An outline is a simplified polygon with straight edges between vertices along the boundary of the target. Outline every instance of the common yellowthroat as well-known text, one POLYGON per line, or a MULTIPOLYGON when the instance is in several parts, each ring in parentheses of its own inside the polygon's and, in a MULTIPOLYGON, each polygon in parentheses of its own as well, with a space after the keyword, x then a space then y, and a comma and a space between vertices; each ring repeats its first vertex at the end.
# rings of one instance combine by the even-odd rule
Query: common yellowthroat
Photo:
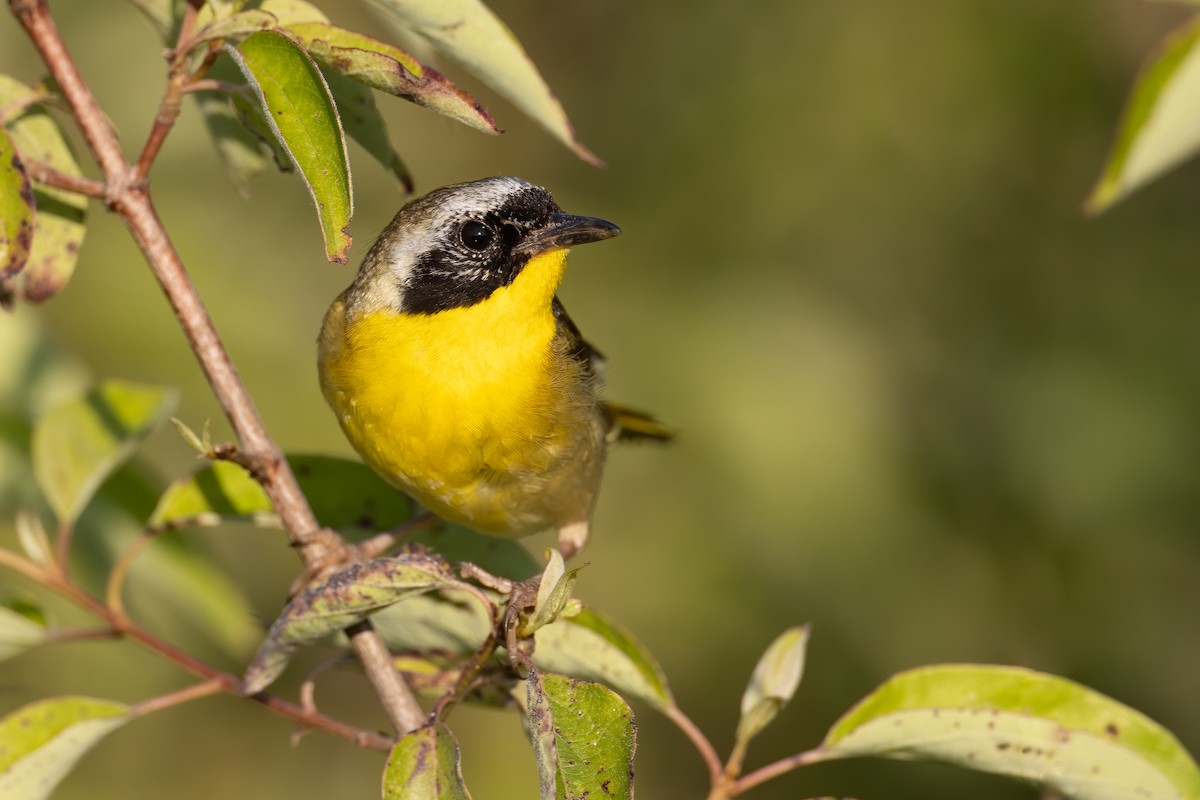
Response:
POLYGON ((556 528, 564 558, 578 551, 587 540, 608 442, 622 438, 668 439, 670 435, 651 417, 600 401, 602 357, 581 335, 556 296, 570 247, 617 236, 619 227, 602 219, 564 214, 546 190, 514 177, 496 177, 441 188, 405 204, 371 247, 350 287, 331 304, 319 338, 318 366, 322 390, 352 445, 376 473, 438 515, 492 535, 516 538, 556 528))

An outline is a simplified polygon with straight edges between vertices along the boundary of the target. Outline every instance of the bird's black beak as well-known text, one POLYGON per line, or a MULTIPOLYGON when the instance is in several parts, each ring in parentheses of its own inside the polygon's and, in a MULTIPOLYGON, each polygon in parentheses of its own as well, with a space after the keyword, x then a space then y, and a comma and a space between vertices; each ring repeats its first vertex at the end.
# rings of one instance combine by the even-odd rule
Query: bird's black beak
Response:
POLYGON ((614 237, 621 232, 618 226, 603 219, 559 213, 552 213, 546 226, 531 232, 514 250, 533 256, 550 251, 603 240, 614 237))

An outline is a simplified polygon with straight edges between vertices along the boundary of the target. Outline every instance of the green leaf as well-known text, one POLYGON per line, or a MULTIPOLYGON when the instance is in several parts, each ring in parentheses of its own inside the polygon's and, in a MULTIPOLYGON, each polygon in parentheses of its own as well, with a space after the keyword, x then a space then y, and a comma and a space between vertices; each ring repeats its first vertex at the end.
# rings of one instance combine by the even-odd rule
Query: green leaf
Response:
POLYGON ((803 673, 809 630, 808 626, 797 626, 787 630, 772 642, 758 662, 742 698, 740 719, 737 731, 738 742, 747 742, 763 730, 792 698, 799 685, 803 673))
POLYGON ((346 134, 382 165, 399 181, 404 192, 411 193, 413 189, 413 182, 408 169, 399 155, 391 146, 385 122, 376 105, 373 90, 333 71, 325 72, 327 83, 336 103, 346 134))
POLYGON ((260 151, 265 149, 270 155, 276 167, 280 172, 289 174, 295 171, 295 166, 288 153, 272 130, 270 123, 264 115, 261 105, 257 101, 242 93, 234 93, 230 99, 236 120, 242 127, 245 133, 257 140, 260 151))
POLYGON ((28 176, 10 138, 4 129, 0 128, 0 279, 16 274, 24 267, 28 258, 32 241, 34 213, 34 199, 28 176))
POLYGON ((534 662, 540 669, 604 683, 622 694, 637 698, 660 710, 674 705, 674 700, 660 666, 646 648, 614 620, 593 609, 586 609, 572 618, 562 618, 538 630, 535 636, 534 662))
POLYGON ((413 57, 399 48, 372 38, 327 24, 314 22, 287 25, 287 29, 317 61, 325 67, 372 88, 406 99, 487 133, 498 133, 494 120, 476 100, 436 71, 423 66, 413 57))
POLYGON ((445 562, 422 556, 403 555, 348 566, 324 581, 305 590, 291 601, 275 621, 243 679, 243 691, 252 694, 263 690, 281 674, 296 647, 316 642, 361 621, 374 612, 404 600, 437 589, 470 591, 470 587, 452 577, 445 562))
POLYGON ((1200 90, 1200 18, 1199 14, 1170 34, 1151 55, 1143 67, 1124 109, 1115 142, 1101 177, 1086 202, 1088 213, 1099 213, 1134 191, 1194 155, 1200 147, 1200 111, 1193 102, 1200 90))
POLYGON ((115 702, 84 697, 65 696, 39 701, 22 707, 0 719, 0 796, 8 800, 44 800, 70 771, 78 760, 107 734, 122 726, 130 719, 127 706, 115 702))
MULTIPOLYGON (((320 524, 349 534, 361 536, 392 528, 409 519, 412 513, 412 503, 361 462, 321 455, 289 454, 287 459, 320 524)), ((280 528, 280 522, 260 485, 240 466, 231 462, 219 461, 203 466, 191 475, 177 480, 163 493, 148 523, 152 527, 213 526, 228 521, 242 521, 266 527, 280 528)))
POLYGON ((1024 778, 1072 798, 1105 799, 1200 798, 1200 768, 1172 734, 1136 710, 1069 680, 1021 668, 966 665, 936 665, 898 674, 854 707, 833 726, 821 748, 830 757, 873 756, 934 759, 982 771, 1024 778))
POLYGON ((377 612, 371 617, 374 627, 389 649, 396 651, 430 652, 468 654, 477 651, 485 641, 493 626, 492 616, 478 601, 474 595, 444 589, 440 594, 429 594, 412 597, 377 612))
POLYGON ((383 778, 383 800, 470 800, 470 795, 462 778, 459 746, 451 731, 442 723, 437 722, 411 732, 400 738, 389 755, 383 778))
POLYGON ((45 640, 47 632, 47 620, 44 609, 36 603, 20 598, 9 598, 0 601, 0 661, 13 657, 39 644, 45 640))
POLYGON ((571 598, 579 567, 567 571, 561 554, 555 549, 550 549, 547 566, 542 573, 532 615, 518 628, 518 636, 523 637, 531 636, 539 629, 552 622, 561 615, 571 598))
MULTIPOLYGON (((235 112, 230 94, 224 91, 200 91, 194 93, 195 101, 202 115, 206 129, 221 162, 241 197, 249 197, 249 180, 263 170, 267 163, 262 138, 247 128, 235 112)), ((236 85, 245 85, 239 70, 227 58, 218 58, 208 73, 208 77, 236 85)), ((266 134, 274 142, 274 136, 267 129, 266 134)), ((241 96, 234 93, 233 98, 241 96)))
POLYGON ((353 211, 351 177, 344 135, 337 112, 322 74, 306 53, 289 38, 275 31, 260 31, 249 36, 237 47, 228 50, 257 94, 274 133, 301 175, 313 198, 321 225, 327 259, 332 262, 347 263, 351 238, 347 230, 353 211))
POLYGON ((107 476, 130 456, 144 438, 164 421, 176 403, 177 395, 173 390, 119 381, 106 381, 83 397, 57 406, 38 420, 33 433, 32 448, 34 472, 40 487, 60 522, 74 522, 107 476))
POLYGON ((423 0, 367 0, 367 4, 378 10, 385 21, 400 28, 413 31, 431 42, 441 51, 473 73, 528 115, 588 163, 599 166, 603 163, 576 139, 571 125, 563 109, 514 35, 480 0, 443 0, 434 4, 423 0))
POLYGON ((528 724, 538 767, 541 800, 592 797, 620 799, 633 797, 633 761, 636 744, 636 727, 631 709, 620 697, 602 685, 550 673, 543 674, 532 668, 527 683, 528 724))
POLYGON ((198 30, 192 41, 193 46, 216 40, 244 38, 254 32, 274 29, 278 24, 278 19, 272 14, 256 8, 228 16, 218 17, 198 30))
MULTIPOLYGON (((37 210, 33 220, 32 241, 25 266, 18 276, 0 280, 0 302, 9 302, 17 296, 34 303, 42 302, 65 287, 74 271, 85 232, 84 221, 88 199, 80 195, 34 183, 34 204, 37 210)), ((5 122, 13 146, 26 166, 36 162, 50 167, 65 175, 80 176, 81 172, 58 126, 45 110, 34 104, 18 116, 5 122)), ((0 74, 0 107, 29 97, 35 90, 0 74)))

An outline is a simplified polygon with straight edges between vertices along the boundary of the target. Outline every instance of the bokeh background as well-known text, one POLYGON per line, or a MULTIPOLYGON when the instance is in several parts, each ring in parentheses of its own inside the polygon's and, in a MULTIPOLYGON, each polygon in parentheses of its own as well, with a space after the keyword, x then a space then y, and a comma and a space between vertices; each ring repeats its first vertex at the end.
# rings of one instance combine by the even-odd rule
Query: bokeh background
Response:
MULTIPOLYGON (((577 322, 610 359, 609 396, 656 412, 681 434, 671 448, 635 447, 613 454, 578 594, 628 625, 660 658, 682 705, 727 752, 743 685, 762 648, 788 624, 814 623, 807 676, 796 701, 750 750, 751 767, 815 744, 843 710, 893 672, 922 664, 962 660, 1026 665, 1070 676, 1151 714, 1199 751, 1200 427, 1198 167, 1185 167, 1097 220, 1080 214, 1141 57, 1186 13, 1181 7, 1130 0, 766 0, 754 4, 494 1, 492 5, 521 38, 607 170, 589 168, 457 68, 443 70, 480 95, 508 133, 489 139, 389 97, 380 101, 421 190, 483 175, 513 173, 550 187, 566 210, 607 217, 624 227, 620 239, 576 253, 561 294, 577 322)), ((297 179, 272 174, 257 180, 248 202, 232 190, 190 106, 152 173, 157 204, 271 430, 287 450, 351 454, 315 386, 314 337, 326 306, 353 271, 325 263, 307 194, 297 179)), ((139 721, 103 742, 62 785, 57 798, 377 797, 381 757, 315 733, 292 747, 287 722, 231 698, 212 698, 139 721)), ((73 381, 118 377, 181 388, 180 417, 229 433, 158 290, 119 222, 96 207, 76 279, 57 301, 0 319, 0 368, 11 391, 18 342, 39 341, 68 361, 73 381)), ((55 2, 68 43, 131 153, 141 146, 164 82, 159 42, 128 3, 55 2)), ((128 644, 84 643, 0 663, 0 712, 46 694, 78 692, 133 701, 184 685, 185 675, 128 644)), ((1030 788, 935 765, 851 761, 808 769, 762 787, 756 797, 1029 798, 1030 788)), ((468 781, 477 798, 528 798, 536 792, 533 758, 514 715, 464 709, 454 715, 468 781)), ((206 535, 265 621, 276 612, 299 565, 279 534, 242 529, 206 535)), ((668 722, 639 707, 638 796, 703 797, 702 763, 668 722)), ((377 166, 355 150, 355 261, 403 200, 377 166)), ((358 678, 344 673, 322 684, 322 703, 365 725, 384 725, 358 678)), ((33 83, 42 72, 15 24, 0 16, 0 71, 33 83)), ((163 481, 192 468, 192 454, 171 429, 152 437, 143 460, 163 481)), ((194 630, 163 631, 233 671, 247 659, 214 652, 194 630)), ((383 32, 357 4, 324 3, 337 23, 383 32)), ((29 590, 8 575, 0 588, 29 590)))

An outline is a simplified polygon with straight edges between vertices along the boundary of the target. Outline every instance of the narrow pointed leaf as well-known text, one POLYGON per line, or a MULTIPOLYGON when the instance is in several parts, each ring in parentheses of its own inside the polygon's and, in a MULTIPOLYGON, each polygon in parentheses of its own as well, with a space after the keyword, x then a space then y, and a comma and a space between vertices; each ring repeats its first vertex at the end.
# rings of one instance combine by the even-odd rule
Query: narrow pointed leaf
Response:
MULTIPOLYGON (((34 303, 45 301, 64 287, 73 273, 84 237, 87 197, 42 185, 35 182, 32 187, 36 210, 32 239, 24 269, 16 277, 0 280, 0 302, 6 302, 17 296, 34 303)), ((81 172, 58 126, 45 110, 35 105, 5 123, 13 146, 27 168, 33 162, 41 163, 67 175, 80 176, 81 172)), ((0 74, 0 106, 29 97, 35 90, 0 74)))
POLYGON ((789 629, 772 642, 758 662, 743 696, 741 704, 741 716, 737 732, 737 739, 744 742, 758 735, 776 716, 791 699, 798 687, 802 677, 809 631, 808 626, 798 626, 789 629))
POLYGON ((1138 711, 1069 680, 1021 668, 967 665, 939 665, 906 672, 893 677, 843 716, 830 731, 821 747, 829 757, 872 756, 934 759, 973 769, 1018 777, 1052 789, 1068 797, 1089 800, 1200 798, 1200 768, 1172 734, 1138 711))
POLYGON ((248 36, 238 47, 228 50, 257 94, 273 132, 290 157, 312 195, 320 222, 328 261, 347 263, 351 238, 347 230, 353 211, 351 179, 345 140, 339 117, 322 74, 306 53, 289 38, 275 31, 261 31, 248 36))
POLYGON ((549 562, 542 573, 532 614, 518 630, 518 635, 522 637, 531 636, 539 629, 557 619, 564 611, 570 601, 579 568, 567 571, 561 554, 556 549, 549 549, 549 562))
POLYGON ((636 746, 636 728, 632 712, 622 699, 605 686, 550 673, 541 673, 533 669, 527 681, 528 724, 538 766, 541 800, 594 797, 621 799, 633 797, 633 763, 636 746))
POLYGON ((10 598, 6 600, 0 600, 0 661, 10 658, 39 644, 45 640, 47 633, 47 622, 44 610, 37 604, 27 600, 16 598, 10 598))
POLYGON ((175 405, 177 395, 173 390, 120 381, 106 381, 83 397, 57 406, 38 420, 33 432, 32 448, 34 472, 40 488, 60 521, 71 522, 77 518, 106 477, 131 455, 143 439, 166 419, 175 405))
POLYGON ((39 701, 20 708, 0 719, 0 796, 8 800, 44 800, 70 771, 82 756, 109 733, 125 724, 129 719, 127 706, 115 702, 90 698, 65 696, 39 701))
POLYGON ((383 800, 471 800, 461 774, 461 758, 458 744, 451 731, 442 723, 438 722, 402 736, 393 748, 387 762, 383 778, 383 800))
POLYGON ((374 612, 409 598, 440 588, 470 590, 465 584, 453 578, 444 562, 421 556, 399 556, 348 566, 324 581, 305 590, 291 601, 276 620, 243 678, 243 690, 251 694, 264 690, 282 672, 296 647, 316 642, 361 621, 374 612))
POLYGON ((1200 147, 1200 109, 1195 100, 1200 90, 1200 14, 1173 32, 1152 54, 1143 68, 1127 101, 1113 147, 1102 175, 1085 204, 1089 213, 1099 213, 1129 194, 1194 155, 1200 147))
POLYGON ((0 279, 16 274, 24 267, 28 259, 32 242, 35 207, 31 185, 25 169, 6 131, 0 127, 0 279))
POLYGON ((305 48, 323 66, 372 88, 406 99, 487 133, 498 133, 493 119, 473 97, 461 90, 437 71, 424 66, 403 50, 370 37, 323 23, 296 23, 286 28, 305 48))
POLYGON ((391 145, 385 122, 375 102, 373 89, 330 70, 325 75, 330 90, 335 100, 346 134, 360 146, 398 180, 404 193, 413 192, 413 181, 410 173, 400 156, 391 145))
POLYGON ((416 32, 505 97, 588 163, 601 166, 601 161, 577 140, 565 112, 512 32, 479 0, 443 0, 434 4, 418 0, 366 0, 390 24, 416 32))
POLYGON ((39 565, 46 566, 53 562, 54 556, 54 551, 41 519, 36 513, 22 509, 17 512, 14 527, 23 551, 30 560, 39 565))
POLYGON ((658 663, 645 647, 615 621, 595 610, 586 608, 579 614, 570 618, 562 618, 538 630, 535 636, 534 663, 543 670, 600 682, 627 696, 635 697, 660 710, 673 705, 674 701, 665 677, 658 663))

